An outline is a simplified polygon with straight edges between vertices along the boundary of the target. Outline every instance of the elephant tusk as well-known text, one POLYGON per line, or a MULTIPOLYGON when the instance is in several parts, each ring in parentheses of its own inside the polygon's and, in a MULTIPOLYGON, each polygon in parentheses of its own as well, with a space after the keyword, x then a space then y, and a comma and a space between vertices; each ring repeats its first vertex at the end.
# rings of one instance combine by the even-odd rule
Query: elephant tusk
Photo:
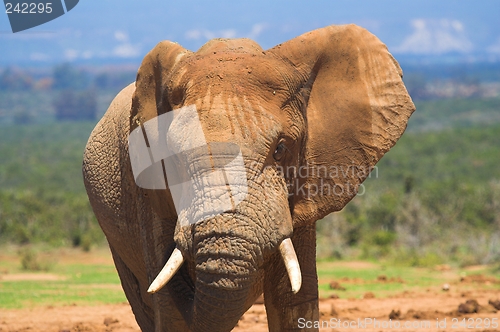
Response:
POLYGON ((151 284, 147 291, 149 293, 154 293, 158 291, 166 285, 179 269, 182 265, 184 261, 181 251, 179 249, 175 248, 170 257, 158 275, 155 279, 151 284))
POLYGON ((280 252, 283 258, 286 269, 290 280, 292 291, 295 295, 301 289, 302 279, 300 267, 294 248, 292 242, 290 238, 285 238, 281 243, 279 247, 280 252))

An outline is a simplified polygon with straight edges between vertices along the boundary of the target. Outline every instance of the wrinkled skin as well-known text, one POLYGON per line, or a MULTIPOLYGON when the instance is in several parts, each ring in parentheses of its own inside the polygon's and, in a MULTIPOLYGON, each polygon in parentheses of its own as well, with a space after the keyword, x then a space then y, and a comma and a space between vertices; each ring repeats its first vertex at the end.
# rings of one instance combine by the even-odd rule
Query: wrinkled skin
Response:
MULTIPOLYGON (((264 293, 270 331, 298 330, 297 319, 319 320, 317 278, 315 260, 315 222, 329 213, 343 208, 356 194, 358 187, 378 160, 392 147, 404 131, 414 106, 403 85, 399 66, 379 40, 364 29, 351 25, 326 27, 306 34, 266 51, 250 40, 212 40, 194 54, 171 42, 161 42, 146 56, 138 72, 137 81, 121 91, 94 130, 86 147, 83 166, 85 183, 91 204, 109 243, 122 284, 142 331, 230 331, 259 295, 264 293), (248 187, 247 197, 231 210, 205 219, 198 217, 205 197, 196 188, 192 205, 176 212, 170 190, 141 189, 135 182, 129 154, 128 137, 132 131, 157 116, 189 105, 195 105, 206 140, 212 149, 228 143, 236 144, 241 150, 248 187), (285 238, 291 238, 300 264, 302 279, 301 291, 294 295, 278 246, 285 238), (175 248, 180 250, 185 262, 172 279, 158 293, 150 294, 146 291, 175 248), (279 170, 291 166, 304 169, 328 168, 328 172, 287 173, 279 170)), ((210 171, 209 156, 193 149, 182 157, 188 176, 210 171)), ((171 145, 182 145, 192 133, 181 126, 172 126, 171 145)))

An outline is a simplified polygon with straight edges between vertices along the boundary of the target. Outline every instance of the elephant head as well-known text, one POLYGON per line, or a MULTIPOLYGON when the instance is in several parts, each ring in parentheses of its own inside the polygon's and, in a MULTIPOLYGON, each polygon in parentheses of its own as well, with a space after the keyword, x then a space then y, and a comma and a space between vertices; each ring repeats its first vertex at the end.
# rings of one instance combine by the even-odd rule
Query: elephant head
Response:
POLYGON ((353 25, 328 27, 310 32, 265 51, 249 39, 217 39, 210 41, 196 52, 191 52, 172 42, 161 42, 146 56, 138 72, 130 119, 130 155, 136 183, 147 189, 157 214, 164 215, 175 209, 177 221, 174 237, 176 248, 148 291, 155 292, 172 280, 183 263, 189 277, 184 287, 172 287, 168 290, 181 302, 178 306, 192 331, 230 331, 262 290, 263 281, 271 266, 271 258, 280 252, 291 282, 287 286, 292 297, 301 293, 301 265, 314 263, 300 261, 295 254, 305 245, 294 237, 294 230, 310 226, 331 212, 340 210, 357 194, 358 188, 378 161, 395 143, 404 131, 414 106, 402 82, 402 71, 385 46, 372 33, 353 25))

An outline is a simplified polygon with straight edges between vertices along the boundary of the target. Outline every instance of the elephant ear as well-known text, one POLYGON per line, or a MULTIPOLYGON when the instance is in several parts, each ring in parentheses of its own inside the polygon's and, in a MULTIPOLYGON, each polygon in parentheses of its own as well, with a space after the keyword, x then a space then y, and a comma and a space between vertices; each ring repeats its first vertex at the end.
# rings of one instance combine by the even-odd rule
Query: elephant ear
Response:
MULTIPOLYGON (((162 114, 171 111, 172 109, 167 98, 168 94, 167 84, 173 69, 183 56, 191 52, 185 49, 178 44, 168 41, 163 41, 156 45, 145 57, 138 71, 135 85, 136 85, 135 91, 132 97, 132 101, 130 117, 130 133, 149 120, 153 119, 162 114)), ((174 205, 169 188, 162 190, 144 189, 155 211, 160 218, 167 219, 176 218, 174 205)))
POLYGON ((307 33, 268 50, 293 65, 306 79, 305 86, 310 95, 305 108, 308 129, 303 167, 307 167, 307 173, 303 171, 298 174, 308 174, 299 180, 299 185, 295 189, 294 212, 294 223, 304 223, 322 218, 331 212, 340 210, 357 194, 359 185, 363 182, 383 155, 393 146, 405 130, 408 120, 415 108, 402 81, 402 71, 398 64, 381 41, 366 30, 354 25, 330 26, 307 33))
POLYGON ((132 100, 132 104, 130 118, 130 132, 145 122, 171 110, 171 108, 166 98, 167 94, 166 84, 170 73, 175 65, 185 54, 190 52, 185 49, 178 44, 168 41, 162 41, 153 48, 145 57, 138 71, 136 81, 136 88, 132 100))

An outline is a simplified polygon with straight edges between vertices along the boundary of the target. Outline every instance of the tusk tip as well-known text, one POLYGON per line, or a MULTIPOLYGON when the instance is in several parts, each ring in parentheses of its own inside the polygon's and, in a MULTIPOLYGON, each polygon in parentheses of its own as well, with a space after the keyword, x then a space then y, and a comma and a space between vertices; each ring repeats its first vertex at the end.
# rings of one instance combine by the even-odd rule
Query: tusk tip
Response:
POLYGON ((293 294, 297 294, 301 289, 302 279, 299 262, 294 249, 293 244, 290 238, 286 238, 281 242, 279 249, 283 258, 284 263, 288 274, 293 294))
POLYGON ((157 292, 158 290, 156 286, 155 288, 153 284, 151 284, 147 291, 149 294, 153 294, 157 292))
POLYGON ((157 292, 168 283, 171 278, 172 278, 182 265, 184 261, 182 254, 179 249, 175 248, 170 257, 163 268, 158 275, 153 281, 149 287, 147 291, 148 293, 152 294, 157 292))
POLYGON ((292 290, 293 294, 297 294, 300 291, 301 287, 301 283, 297 283, 299 284, 292 285, 291 289, 292 287, 292 290))

